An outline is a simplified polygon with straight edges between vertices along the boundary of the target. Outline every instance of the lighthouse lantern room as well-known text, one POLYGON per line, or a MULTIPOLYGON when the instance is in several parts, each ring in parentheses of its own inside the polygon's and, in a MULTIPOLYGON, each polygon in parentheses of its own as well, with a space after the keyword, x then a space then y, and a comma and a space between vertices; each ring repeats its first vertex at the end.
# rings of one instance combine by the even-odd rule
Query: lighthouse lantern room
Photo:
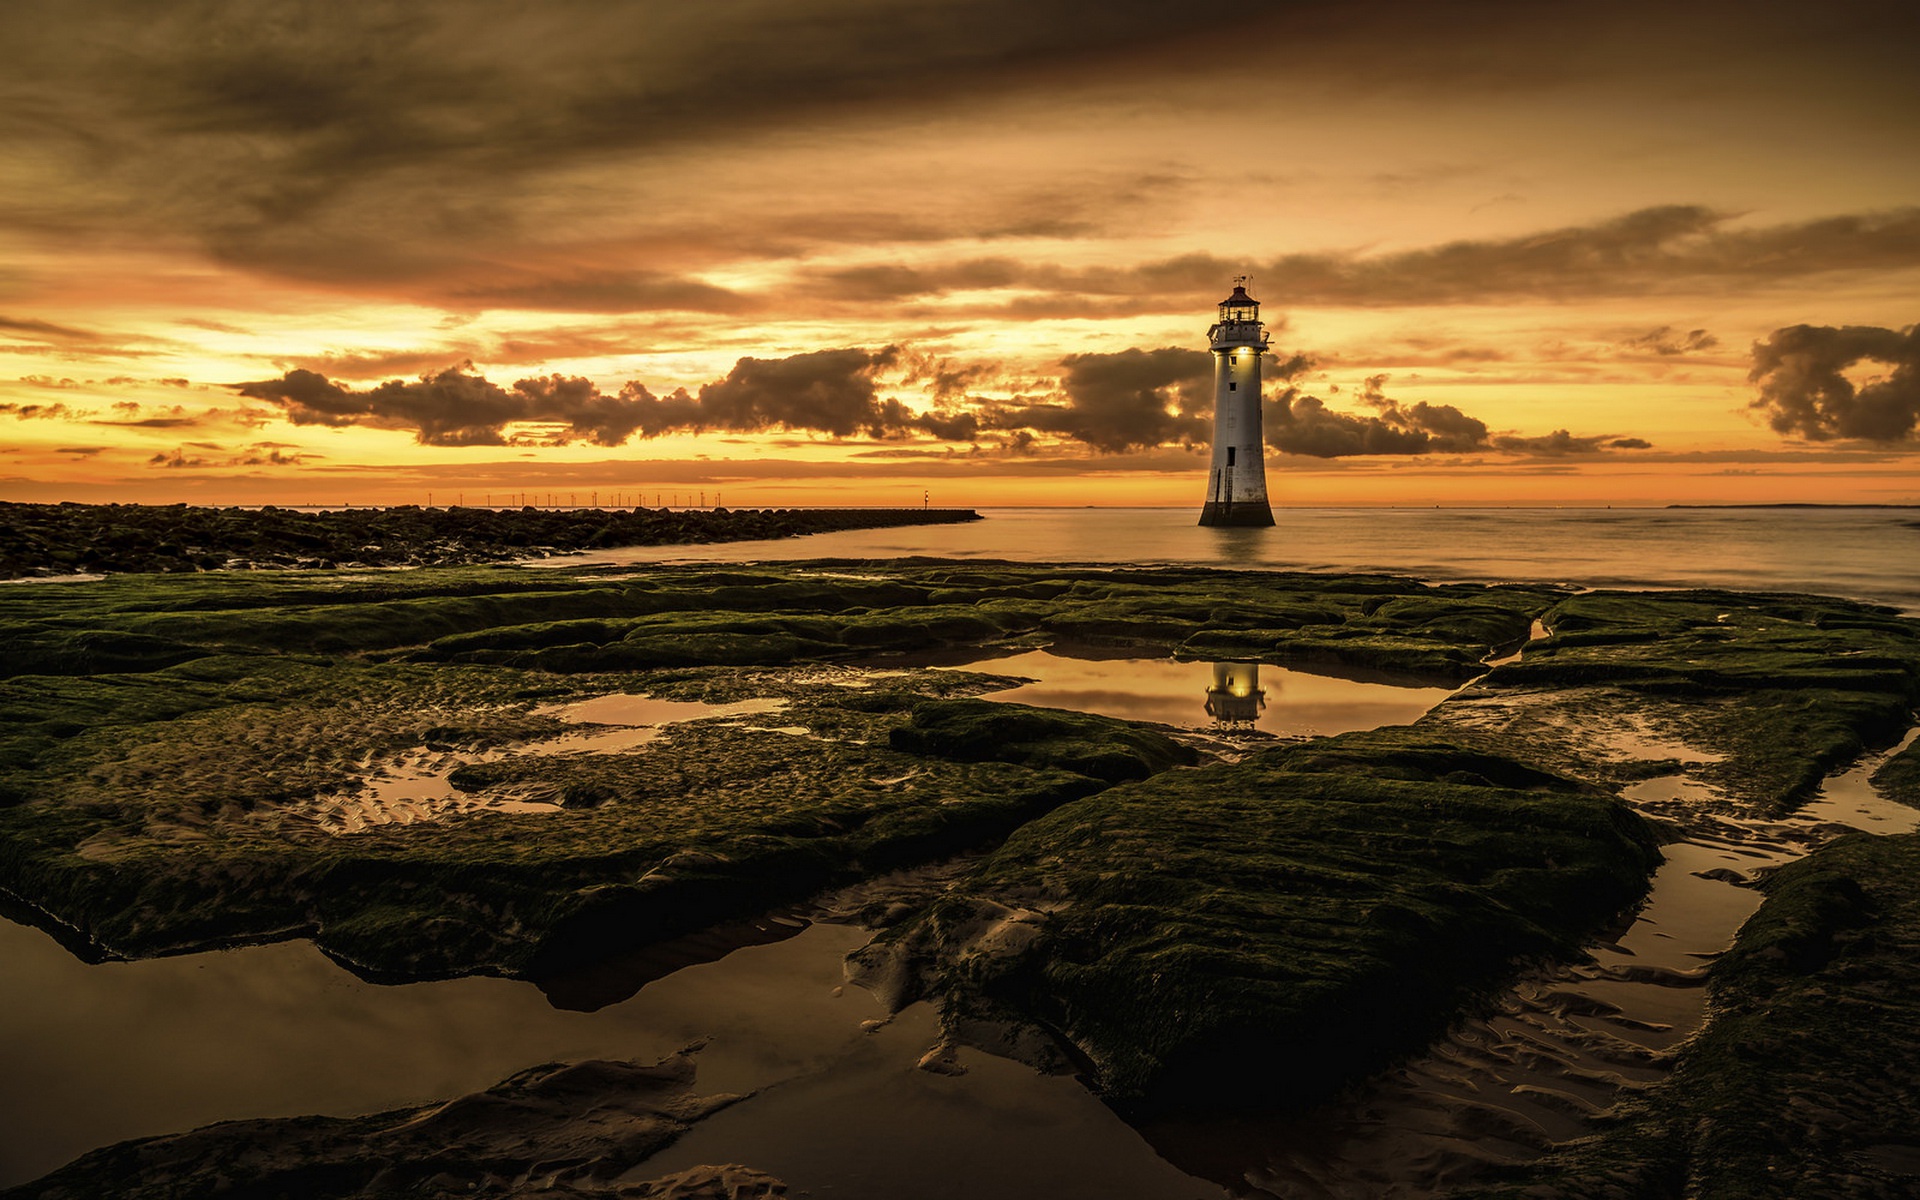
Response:
POLYGON ((1261 401, 1261 358, 1269 343, 1259 316, 1259 304, 1245 292, 1245 277, 1237 279, 1231 295, 1219 304, 1219 319, 1208 332, 1215 365, 1215 412, 1212 456, 1206 500, 1198 523, 1203 526, 1272 526, 1274 522, 1266 489, 1261 401))

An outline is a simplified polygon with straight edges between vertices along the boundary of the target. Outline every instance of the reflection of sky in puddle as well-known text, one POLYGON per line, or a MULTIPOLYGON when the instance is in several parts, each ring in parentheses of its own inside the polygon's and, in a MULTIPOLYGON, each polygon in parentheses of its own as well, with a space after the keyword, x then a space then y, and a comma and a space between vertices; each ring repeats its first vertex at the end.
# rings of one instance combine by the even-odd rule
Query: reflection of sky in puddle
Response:
POLYGON ((1617 761, 1653 761, 1674 760, 1682 762, 1709 763, 1724 761, 1724 754, 1700 748, 1657 729, 1641 714, 1624 712, 1610 714, 1623 728, 1592 727, 1585 731, 1589 738, 1605 747, 1617 761))
POLYGON ((752 945, 651 981, 639 994, 590 1014, 555 1009, 526 983, 482 977, 378 987, 350 976, 303 941, 97 966, 80 963, 43 933, 0 919, 0 1005, 35 1036, 17 1039, 0 1099, 0 1188, 20 1183, 98 1145, 235 1118, 369 1112, 439 1100, 484 1088, 531 1064, 594 1057, 651 1060, 709 1038, 697 1057, 697 1092, 757 1093, 705 1137, 649 1161, 634 1178, 650 1179, 696 1162, 745 1161, 816 1184, 815 1194, 944 1197, 1035 1194, 1021 1182, 1050 1172, 1085 1181, 1091 1193, 1120 1200, 1182 1200, 1200 1194, 1078 1083, 966 1051, 970 1073, 956 1080, 911 1069, 940 1032, 925 1004, 869 1034, 862 1023, 886 1015, 868 991, 844 984, 842 957, 870 936, 858 928, 817 924, 773 943, 752 945))
POLYGON ((785 700, 759 698, 725 704, 666 700, 642 695, 613 694, 542 707, 535 714, 593 727, 502 749, 454 754, 420 750, 372 767, 360 783, 348 791, 317 797, 310 808, 315 826, 328 833, 353 833, 373 826, 429 820, 481 812, 555 812, 560 806, 543 799, 457 790, 447 777, 463 764, 492 762, 511 757, 617 753, 644 745, 658 738, 669 725, 773 712, 785 708, 785 700))
POLYGON ((615 727, 562 735, 514 747, 512 755, 547 755, 571 753, 609 753, 629 749, 657 739, 665 725, 777 711, 786 706, 783 700, 759 698, 724 704, 660 699, 642 695, 612 694, 535 709, 536 715, 550 716, 565 722, 615 727))
POLYGON ((1210 727, 1215 721, 1208 708, 1211 688, 1216 711, 1256 713, 1252 727, 1273 734, 1328 734, 1410 723, 1447 697, 1452 689, 1436 686, 1409 686, 1322 675, 1266 664, 1258 666, 1257 684, 1264 697, 1231 695, 1251 682, 1230 674, 1216 690, 1216 663, 1126 658, 1085 660, 1037 650, 1018 655, 968 664, 967 669, 1032 678, 1037 682, 990 694, 986 698, 1194 728, 1210 727))
POLYGON ((1883 798, 1871 784, 1871 776, 1893 755, 1911 746, 1920 735, 1920 726, 1908 732, 1898 745, 1885 753, 1874 755, 1842 774, 1829 777, 1816 797, 1797 812, 1795 817, 1818 822, 1832 822, 1879 834, 1906 833, 1920 829, 1920 810, 1883 798))
POLYGON ((304 940, 132 962, 85 965, 37 930, 0 919, 0 1002, 14 1018, 7 1087, 0 1090, 0 1188, 39 1174, 91 1148, 124 1138, 178 1131, 221 1119, 318 1113, 342 1115, 439 1100, 487 1087, 534 1063, 592 1057, 653 1059, 710 1035, 715 1041, 700 1058, 700 1091, 752 1090, 818 1067, 864 1039, 858 1021, 883 1015, 868 992, 841 987, 840 957, 867 939, 859 929, 820 925, 783 944, 747 949, 650 984, 641 995, 591 1014, 558 1010, 528 983, 482 977, 378 987, 349 975, 304 940))
POLYGON ((1653 888, 1634 923, 1615 941, 1593 948, 1602 975, 1571 984, 1571 991, 1612 1005, 1628 1023, 1582 1021, 1586 1026, 1603 1028, 1610 1035, 1660 1051, 1693 1032, 1706 1007, 1700 972, 1734 937, 1734 932, 1761 904, 1761 893, 1701 874, 1713 870, 1749 871, 1753 865, 1730 851, 1681 843, 1661 848, 1668 860, 1653 875, 1653 888), (1632 1022, 1652 1026, 1634 1030, 1632 1022))
MULTIPOLYGON (((1662 847, 1666 860, 1654 876, 1649 898, 1630 929, 1616 942, 1596 948, 1595 955, 1610 977, 1584 983, 1579 990, 1617 1005, 1635 1018, 1670 1024, 1684 1034, 1699 1023, 1702 997, 1696 988, 1675 988, 1658 976, 1666 970, 1692 974, 1706 958, 1724 949, 1764 898, 1756 889, 1731 886, 1732 878, 1754 879, 1757 870, 1799 858, 1806 845, 1786 837, 1795 829, 1832 822, 1883 833, 1920 829, 1920 812, 1879 797, 1869 779, 1888 756, 1913 743, 1920 730, 1916 728, 1893 750, 1872 756, 1846 771, 1827 777, 1817 797, 1784 821, 1729 821, 1751 835, 1745 842, 1731 842, 1703 835, 1662 847), (1633 968, 1655 967, 1654 979, 1634 978, 1633 968)), ((1637 782, 1622 791, 1627 800, 1642 804, 1666 800, 1705 802, 1725 799, 1720 789, 1677 774, 1637 782)))
POLYGON ((1724 793, 1713 785, 1697 781, 1682 775, 1662 775, 1633 783, 1622 789, 1622 796, 1630 802, 1644 804, 1673 800, 1702 803, 1724 800, 1724 793))

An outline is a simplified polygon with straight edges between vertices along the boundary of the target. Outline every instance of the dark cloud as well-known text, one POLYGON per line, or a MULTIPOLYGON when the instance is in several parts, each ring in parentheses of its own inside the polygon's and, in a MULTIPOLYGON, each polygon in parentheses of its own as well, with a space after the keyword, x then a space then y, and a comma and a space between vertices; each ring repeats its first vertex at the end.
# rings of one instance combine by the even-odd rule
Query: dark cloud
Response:
POLYGON ((391 380, 367 390, 354 390, 305 369, 290 370, 279 379, 235 385, 241 395, 279 404, 294 424, 353 425, 412 430, 420 443, 431 445, 504 445, 511 425, 534 424, 553 426, 551 435, 534 439, 546 443, 582 440, 605 446, 677 432, 795 430, 838 436, 896 437, 920 431, 943 437, 969 437, 978 425, 973 415, 940 410, 922 415, 877 394, 873 373, 894 363, 898 351, 890 347, 875 351, 841 348, 776 359, 742 358, 724 379, 702 386, 694 396, 681 389, 661 398, 636 381, 608 394, 587 378, 555 376, 524 379, 505 389, 462 365, 409 381, 391 380))
POLYGON ((1320 398, 1289 388, 1265 406, 1265 434, 1268 445, 1285 453, 1325 458, 1365 455, 1424 454, 1430 447, 1431 437, 1425 432, 1397 425, 1379 416, 1356 415, 1328 409, 1320 398))
POLYGON ((936 355, 901 348, 899 352, 899 362, 904 371, 904 383, 921 385, 937 400, 945 401, 960 398, 990 375, 991 368, 985 363, 958 364, 936 355))
POLYGON ((148 461, 150 466, 157 466, 172 469, 195 469, 216 465, 213 460, 197 455, 189 456, 182 447, 169 452, 156 453, 148 461))
POLYGON ((927 270, 894 264, 883 264, 849 268, 829 268, 810 277, 810 290, 826 298, 859 301, 883 301, 940 296, 954 291, 1003 288, 1022 285, 1030 275, 1017 260, 1006 258, 962 260, 927 270))
POLYGON ((1369 413, 1342 412, 1328 408, 1323 400, 1291 386, 1269 402, 1264 407, 1267 444, 1286 453, 1325 458, 1377 455, 1418 455, 1434 453, 1464 453, 1487 450, 1540 457, 1562 457, 1652 447, 1645 439, 1612 435, 1576 436, 1564 429, 1542 436, 1491 434, 1486 423, 1454 406, 1416 402, 1408 406, 1384 394, 1385 375, 1377 375, 1366 379, 1358 400, 1376 411, 1369 413))
POLYGON ((230 461, 229 466, 296 466, 310 460, 316 456, 298 452, 291 452, 282 445, 274 443, 260 443, 249 447, 230 461))
MULTIPOLYGON (((14 349, 31 347, 45 354, 74 358, 86 355, 124 357, 141 357, 153 352, 154 339, 142 336, 106 333, 35 319, 0 315, 0 338, 12 342, 14 349)), ((4 146, 4 120, 0 118, 0 146, 4 146)), ((0 219, 4 218, 5 204, 0 200, 0 219)), ((0 270, 0 283, 5 282, 6 272, 0 270)), ((0 37, 4 37, 4 29, 0 27, 0 37)))
POLYGON ((573 312, 620 313, 642 311, 671 310, 716 313, 741 313, 762 306, 752 297, 694 279, 650 271, 583 271, 518 280, 492 279, 483 284, 455 286, 447 290, 443 301, 454 308, 502 308, 573 312))
MULTIPOLYGON (((899 114, 1047 85, 1140 51, 1208 37, 1185 6, 1166 0, 1109 0, 1096 22, 1065 0, 988 0, 932 5, 913 0, 712 0, 695 20, 667 5, 571 0, 339 5, 320 8, 215 0, 156 9, 132 0, 103 0, 80 13, 52 0, 23 0, 0 13, 0 72, 23 81, 0 126, 34 145, 33 162, 58 165, 59 200, 15 198, 9 206, 38 225, 83 230, 116 223, 196 236, 221 259, 312 278, 404 280, 457 259, 486 259, 488 244, 539 242, 550 214, 525 200, 583 190, 565 173, 729 140, 813 134, 830 122, 871 112, 899 114)), ((676 281, 664 297, 648 284, 614 276, 535 286, 535 297, 477 296, 478 303, 557 304, 602 288, 602 304, 728 304, 724 290, 676 281)), ((1042 214, 1016 224, 1042 231, 1062 228, 1042 214)), ((1243 14, 1242 31, 1274 17, 1243 14)), ((765 235, 743 227, 732 239, 765 235)), ((872 237, 849 227, 847 241, 872 237)))
POLYGON ((39 320, 7 317, 0 314, 0 333, 27 335, 33 341, 96 341, 101 339, 99 334, 39 320))
POLYGON ((94 425, 130 428, 166 429, 189 428, 199 426, 205 423, 207 418, 203 415, 177 415, 175 416, 161 416, 124 420, 95 419, 87 422, 94 425))
MULTIPOLYGON (((394 380, 357 390, 305 369, 289 370, 279 379, 234 385, 240 395, 272 402, 295 424, 370 427, 409 431, 427 445, 559 445, 582 440, 606 446, 677 433, 764 433, 781 430, 848 438, 894 439, 919 435, 1012 455, 1051 454, 1077 443, 1109 455, 1205 446, 1210 440, 1213 403, 1212 356, 1205 351, 1171 347, 1070 355, 1060 361, 1060 376, 1010 400, 966 394, 966 385, 1000 373, 991 363, 961 364, 892 346, 875 351, 847 348, 774 359, 743 358, 720 380, 660 397, 635 380, 610 393, 588 379, 555 375, 499 386, 463 364, 410 381, 394 380), (940 406, 923 413, 879 392, 877 373, 935 391, 940 406)), ((1386 375, 1371 376, 1355 398, 1362 412, 1340 412, 1293 383, 1315 368, 1313 355, 1273 355, 1266 373, 1285 387, 1264 404, 1267 442, 1283 452, 1324 458, 1494 451, 1550 457, 1649 447, 1645 440, 1608 434, 1577 437, 1564 430, 1538 437, 1491 433, 1485 422, 1452 405, 1400 401, 1385 394, 1386 375)), ((153 424, 152 417, 116 424, 153 424)))
POLYGON ((54 453, 70 455, 77 457, 91 457, 104 452, 108 448, 103 446, 81 446, 77 447, 60 447, 55 449, 54 453))
POLYGON ((1564 428, 1543 436, 1500 435, 1491 439, 1491 447, 1498 450, 1544 457, 1560 457, 1572 455, 1589 455, 1617 445, 1622 441, 1641 445, 1621 448, 1645 448, 1651 444, 1638 439, 1618 439, 1607 436, 1575 436, 1564 428))
POLYGON ((1374 375, 1365 381, 1359 400, 1377 411, 1372 414, 1353 414, 1329 409, 1321 399, 1288 387, 1264 406, 1267 443, 1283 452, 1324 458, 1360 455, 1404 455, 1484 449, 1489 444, 1486 424, 1451 405, 1436 405, 1423 401, 1406 406, 1384 394, 1385 375, 1374 375))
POLYGON ((298 466, 313 460, 315 455, 290 451, 286 443, 270 442, 253 443, 237 452, 230 452, 216 443, 192 442, 168 452, 155 453, 148 460, 148 465, 169 469, 188 469, 298 466))
MULTIPOLYGON (((1827 272, 1900 270, 1920 267, 1920 207, 1750 228, 1737 224, 1738 215, 1694 205, 1670 205, 1643 209, 1599 222, 1494 239, 1465 240, 1384 255, 1362 251, 1289 255, 1251 267, 1272 296, 1294 306, 1386 307, 1634 296, 1788 282, 1827 272)), ((1203 308, 1219 299, 1220 281, 1247 270, 1245 262, 1206 255, 1188 255, 1132 267, 1074 269, 1047 262, 1026 262, 1004 286, 1021 291, 1017 300, 982 302, 979 312, 1000 315, 1058 316, 1063 310, 1092 317, 1203 308)), ((1626 344, 1641 353, 1676 354, 1709 349, 1718 342, 1702 329, 1680 334, 1664 327, 1626 344)), ((979 265, 972 259, 944 267, 923 267, 899 278, 903 289, 940 293, 948 270, 960 279, 979 265)))
POLYGON ((586 380, 527 380, 509 391, 463 367, 453 367, 409 381, 391 380, 366 391, 355 391, 305 369, 290 370, 280 379, 237 385, 240 395, 279 404, 295 425, 358 426, 413 430, 418 442, 429 445, 505 445, 505 427, 516 422, 560 422, 584 439, 607 445, 617 445, 643 423, 645 412, 659 403, 648 393, 607 397, 586 380))
POLYGON ((1813 440, 1856 439, 1881 443, 1911 442, 1920 423, 1920 324, 1901 330, 1863 326, 1834 327, 1797 325, 1775 330, 1765 341, 1753 344, 1750 381, 1759 386, 1759 396, 1751 403, 1776 431, 1813 440), (1863 377, 1857 383, 1847 372, 1863 377))
POLYGON ((738 431, 780 428, 816 430, 843 438, 862 431, 877 437, 899 428, 904 409, 886 411, 877 405, 872 370, 891 364, 897 352, 890 347, 873 354, 855 349, 821 351, 779 359, 742 358, 725 379, 701 387, 698 397, 698 420, 702 425, 738 431))
MULTIPOLYGON (((1079 0, 709 0, 696 20, 675 4, 580 0, 311 4, 224 0, 158 5, 132 0, 17 0, 0 8, 0 136, 30 174, 0 204, 17 227, 76 240, 108 230, 167 244, 197 243, 220 260, 305 278, 376 282, 470 306, 735 312, 752 301, 652 252, 701 245, 710 256, 791 256, 809 244, 1079 235, 1103 225, 1115 189, 1008 165, 1022 180, 972 195, 887 206, 853 197, 841 212, 745 171, 752 207, 720 196, 719 214, 645 211, 644 202, 679 209, 670 189, 682 154, 745 161, 767 146, 808 149, 880 120, 920 124, 983 103, 1082 119, 1090 101, 1125 95, 1114 124, 1155 112, 1196 80, 1217 81, 1255 123, 1276 109, 1350 102, 1356 78, 1369 96, 1534 98, 1597 82, 1665 117, 1669 96, 1726 97, 1729 112, 1809 101, 1802 137, 1829 137, 1819 117, 1851 96, 1854 136, 1894 130, 1911 108, 1912 5, 1846 3, 1812 24, 1791 7, 1737 4, 1558 6, 1483 0, 1248 5, 1236 10, 1229 40, 1178 0, 1110 0, 1093 21, 1079 0), (604 218, 621 170, 648 192, 629 215, 648 237, 562 270, 526 266, 575 227, 624 238, 631 228, 562 220, 586 210, 604 218)), ((1414 255, 1299 256, 1267 265, 1330 303, 1424 303, 1434 294, 1554 294, 1558 272, 1574 287, 1645 287, 1687 267, 1762 279, 1903 250, 1882 229, 1805 227, 1781 255, 1731 253, 1766 246, 1720 227, 1703 234, 1677 210, 1617 228, 1510 243, 1462 243, 1414 255)), ((963 287, 1014 288, 1031 264, 965 262, 952 268, 827 269, 811 280, 818 294, 860 304, 963 287)), ((1240 267, 1183 259, 1156 265, 1094 298, 1111 311, 1141 286, 1162 297, 1213 284, 1240 267)), ((1440 162, 1379 171, 1369 186, 1400 194, 1473 172, 1475 165, 1440 162)), ((797 168, 827 174, 838 160, 825 155, 797 168)), ((1778 160, 1795 162, 1797 143, 1782 141, 1778 160)))
POLYGON ((1661 326, 1644 334, 1619 342, 1620 347, 1630 352, 1651 353, 1661 356, 1677 356, 1715 348, 1720 340, 1703 329, 1695 329, 1682 334, 1667 326, 1661 326))
POLYGON ((14 402, 0 403, 0 414, 24 420, 35 419, 81 419, 85 414, 74 410, 64 403, 44 404, 22 404, 14 402))
POLYGON ((1062 360, 1064 402, 1027 402, 995 406, 986 424, 1002 430, 1024 430, 1062 435, 1110 453, 1206 440, 1211 427, 1213 357, 1206 351, 1169 347, 1152 350, 1130 349, 1114 353, 1072 355, 1062 360))

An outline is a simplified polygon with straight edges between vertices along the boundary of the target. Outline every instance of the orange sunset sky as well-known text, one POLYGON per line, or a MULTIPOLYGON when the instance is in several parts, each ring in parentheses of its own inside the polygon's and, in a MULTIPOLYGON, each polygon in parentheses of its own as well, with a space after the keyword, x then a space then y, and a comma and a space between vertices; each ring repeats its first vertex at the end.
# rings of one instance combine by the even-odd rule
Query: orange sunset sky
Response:
POLYGON ((1212 400, 1205 331, 1236 275, 1248 274, 1274 335, 1265 391, 1270 485, 1277 504, 1920 503, 1920 6, 1902 3, 1135 2, 835 0, 86 3, 11 0, 0 17, 0 499, 335 504, 640 496, 776 504, 1193 504, 1202 499, 1212 400))

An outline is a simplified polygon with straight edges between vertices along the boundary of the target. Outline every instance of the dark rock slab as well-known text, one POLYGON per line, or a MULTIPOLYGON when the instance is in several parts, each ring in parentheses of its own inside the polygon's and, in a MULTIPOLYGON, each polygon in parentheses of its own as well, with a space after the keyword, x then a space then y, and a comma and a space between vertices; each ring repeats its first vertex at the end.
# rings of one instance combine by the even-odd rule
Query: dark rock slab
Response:
POLYGON ((785 1189, 773 1178, 738 1167, 705 1168, 658 1180, 622 1184, 618 1178, 669 1144, 695 1123, 743 1098, 694 1092, 695 1061, 691 1049, 654 1064, 596 1060, 532 1067, 483 1092, 438 1104, 353 1118, 305 1117, 224 1122, 183 1134, 130 1141, 90 1153, 40 1180, 0 1193, 7 1200, 92 1200, 109 1195, 129 1200, 197 1200, 290 1197, 324 1200, 400 1196, 548 1197, 571 1196, 722 1198, 781 1195, 785 1189))

